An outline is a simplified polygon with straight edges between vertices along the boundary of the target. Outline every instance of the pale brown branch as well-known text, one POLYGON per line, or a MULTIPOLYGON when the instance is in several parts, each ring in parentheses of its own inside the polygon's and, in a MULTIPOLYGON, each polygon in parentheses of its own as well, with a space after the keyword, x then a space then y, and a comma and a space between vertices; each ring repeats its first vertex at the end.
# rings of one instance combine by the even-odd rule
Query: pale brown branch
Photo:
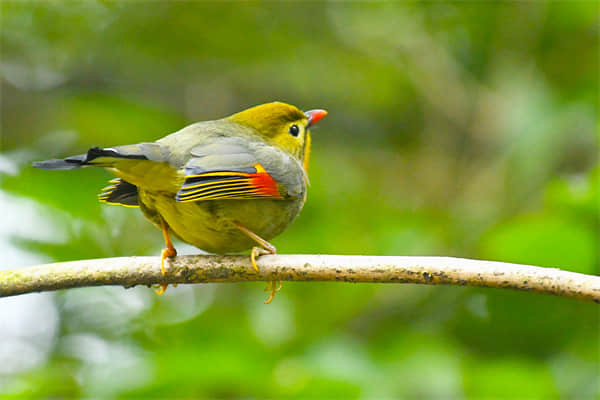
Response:
POLYGON ((117 285, 128 287, 161 283, 187 283, 265 281, 279 280, 290 281, 333 281, 356 282, 439 284, 461 285, 513 289, 543 293, 600 303, 600 277, 565 271, 559 269, 486 261, 445 257, 309 255, 266 255, 259 258, 260 274, 254 271, 247 256, 231 256, 209 255, 205 256, 182 256, 169 259, 166 277, 161 276, 159 257, 130 257, 84 260, 43 265, 11 270, 0 271, 0 297, 11 296, 20 294, 88 286, 117 285))

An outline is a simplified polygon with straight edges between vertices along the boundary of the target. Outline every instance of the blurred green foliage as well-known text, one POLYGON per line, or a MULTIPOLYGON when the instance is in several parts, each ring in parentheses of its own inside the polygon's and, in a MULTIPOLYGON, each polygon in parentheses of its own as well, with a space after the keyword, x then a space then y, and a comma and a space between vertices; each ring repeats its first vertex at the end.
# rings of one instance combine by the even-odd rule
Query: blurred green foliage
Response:
MULTIPOLYGON (((599 274, 598 59, 598 4, 594 2, 409 2, 397 3, 119 2, 90 0, 85 2, 1 2, 1 107, 0 202, 3 212, 0 236, 3 268, 40 261, 159 254, 162 236, 135 210, 99 205, 94 198, 110 175, 104 171, 88 170, 51 173, 30 168, 30 161, 81 153, 92 145, 109 146, 157 139, 194 121, 218 118, 260 103, 281 99, 304 109, 325 108, 331 113, 314 132, 308 203, 299 219, 274 243, 281 253, 309 253, 458 256, 552 266, 589 274, 599 274)), ((96 288, 71 290, 48 296, 30 295, 1 301, 0 397, 5 398, 508 398, 599 398, 599 322, 598 306, 560 298, 492 289, 311 283, 287 283, 271 305, 265 307, 260 283, 181 286, 158 298, 148 289, 96 288)), ((199 251, 178 243, 186 253, 199 251)))

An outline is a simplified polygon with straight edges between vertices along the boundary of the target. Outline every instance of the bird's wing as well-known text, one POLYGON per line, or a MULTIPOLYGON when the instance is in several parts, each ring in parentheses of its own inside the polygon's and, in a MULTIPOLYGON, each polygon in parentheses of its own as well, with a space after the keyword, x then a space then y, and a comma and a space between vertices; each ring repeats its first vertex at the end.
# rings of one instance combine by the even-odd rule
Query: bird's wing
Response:
POLYGON ((208 200, 237 199, 257 199, 261 198, 280 199, 285 199, 293 197, 289 190, 285 175, 281 170, 287 167, 280 162, 273 162, 273 156, 283 157, 274 149, 267 146, 252 149, 245 143, 221 140, 220 141, 194 147, 191 151, 192 157, 185 165, 185 180, 178 193, 176 199, 180 202, 188 202, 208 200))

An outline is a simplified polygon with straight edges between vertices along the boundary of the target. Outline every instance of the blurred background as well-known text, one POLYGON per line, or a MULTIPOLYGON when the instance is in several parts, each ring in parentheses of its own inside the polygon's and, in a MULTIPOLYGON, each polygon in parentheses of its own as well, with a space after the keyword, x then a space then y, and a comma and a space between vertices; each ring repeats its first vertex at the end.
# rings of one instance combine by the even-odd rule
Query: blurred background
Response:
MULTIPOLYGON (((0 267, 5 269, 47 262, 134 255, 159 255, 163 237, 137 210, 99 204, 95 196, 111 177, 106 171, 89 169, 61 172, 34 170, 30 161, 82 153, 92 146, 109 146, 154 140, 195 121, 219 118, 260 103, 281 100, 305 109, 324 108, 330 112, 314 132, 308 202, 295 224, 273 242, 281 253, 457 256, 557 267, 588 274, 599 274, 598 63, 598 2, 400 3, 115 2, 90 0, 83 2, 1 2, 0 267)), ((99 287, 0 299, 0 398, 470 398, 599 399, 599 306, 568 299, 505 290, 407 285, 286 283, 271 305, 264 305, 263 283, 172 286, 161 298, 148 288, 99 287)), ((176 242, 180 253, 199 253, 198 249, 176 242)))

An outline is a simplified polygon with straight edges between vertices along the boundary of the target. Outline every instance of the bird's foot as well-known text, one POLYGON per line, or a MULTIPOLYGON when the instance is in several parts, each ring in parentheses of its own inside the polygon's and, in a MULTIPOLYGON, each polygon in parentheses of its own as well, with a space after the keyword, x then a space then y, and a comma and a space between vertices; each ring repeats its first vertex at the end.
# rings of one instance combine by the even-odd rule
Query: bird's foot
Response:
POLYGON ((264 291, 270 291, 270 295, 268 299, 263 303, 268 304, 274 299, 275 293, 281 290, 282 285, 282 281, 268 281, 266 287, 264 291))
MULTIPOLYGON (((175 248, 171 246, 166 248, 162 250, 161 255, 161 272, 164 277, 166 275, 165 264, 165 259, 168 257, 173 257, 177 255, 177 252, 175 248)), ((161 283, 159 289, 155 291, 158 295, 162 295, 166 290, 168 284, 164 283, 161 283)))
MULTIPOLYGON (((276 249, 273 245, 245 227, 239 223, 234 221, 234 225, 238 227, 244 233, 258 243, 261 247, 256 246, 252 248, 251 255, 251 262, 253 267, 256 272, 260 272, 260 271, 256 263, 256 258, 262 255, 272 254, 276 254, 276 249)), ((281 281, 269 281, 265 290, 266 291, 271 291, 270 297, 265 302, 265 304, 269 304, 273 300, 275 293, 281 289, 281 281)))
MULTIPOLYGON (((258 272, 260 272, 257 266, 256 262, 256 258, 262 255, 272 254, 276 254, 276 250, 275 247, 269 244, 269 248, 267 249, 260 247, 253 247, 251 254, 251 262, 254 269, 258 272)), ((265 302, 265 304, 269 304, 273 299, 276 292, 280 290, 282 285, 281 281, 268 281, 265 291, 271 291, 269 298, 265 302)))
POLYGON ((259 273, 260 271, 256 263, 257 256, 258 257, 262 255, 275 254, 276 254, 276 251, 274 247, 273 248, 268 250, 264 248, 258 247, 256 247, 256 246, 252 248, 251 253, 251 262, 253 267, 255 271, 259 273))

